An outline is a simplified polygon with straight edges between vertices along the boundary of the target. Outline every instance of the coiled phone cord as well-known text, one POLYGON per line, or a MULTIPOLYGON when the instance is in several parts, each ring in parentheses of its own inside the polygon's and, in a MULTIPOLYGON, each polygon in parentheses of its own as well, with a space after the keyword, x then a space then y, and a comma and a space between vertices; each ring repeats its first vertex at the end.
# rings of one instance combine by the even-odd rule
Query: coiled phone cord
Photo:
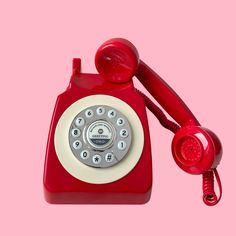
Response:
MULTIPOLYGON (((202 174, 202 178, 203 200, 206 205, 211 206, 215 205, 220 201, 222 194, 222 187, 219 175, 216 169, 216 168, 213 169, 208 171, 202 174), (214 176, 215 176, 219 189, 219 196, 218 198, 214 190, 214 176)), ((155 116, 159 121, 162 126, 171 131, 175 134, 180 128, 181 127, 174 122, 168 119, 164 113, 157 105, 153 103, 151 99, 137 89, 136 88, 137 93, 141 95, 143 98, 147 107, 155 116)))
POLYGON ((203 174, 203 186, 202 184, 203 192, 203 200, 206 205, 211 206, 215 205, 220 201, 222 194, 222 187, 219 175, 216 168, 212 169, 214 170, 210 170, 204 173, 203 174), (214 190, 214 174, 219 188, 219 196, 218 198, 214 190))

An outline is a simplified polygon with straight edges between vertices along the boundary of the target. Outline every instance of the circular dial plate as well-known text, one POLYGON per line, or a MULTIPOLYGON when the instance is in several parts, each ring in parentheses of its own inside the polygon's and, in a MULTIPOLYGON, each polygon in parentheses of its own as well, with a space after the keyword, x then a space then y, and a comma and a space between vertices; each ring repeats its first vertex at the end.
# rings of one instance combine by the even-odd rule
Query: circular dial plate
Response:
POLYGON ((96 167, 104 168, 112 166, 120 162, 126 155, 131 145, 132 136, 132 132, 131 127, 126 117, 120 112, 118 110, 106 105, 95 105, 87 108, 78 113, 74 118, 70 126, 69 133, 69 144, 72 152, 77 159, 84 164, 89 166, 96 167))

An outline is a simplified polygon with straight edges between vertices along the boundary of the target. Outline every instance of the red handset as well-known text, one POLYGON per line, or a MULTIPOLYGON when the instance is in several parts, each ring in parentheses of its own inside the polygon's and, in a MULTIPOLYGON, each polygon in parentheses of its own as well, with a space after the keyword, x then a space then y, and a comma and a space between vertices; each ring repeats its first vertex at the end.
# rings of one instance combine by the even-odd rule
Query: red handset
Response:
POLYGON ((143 62, 139 58, 137 50, 130 42, 124 39, 115 38, 107 41, 99 48, 96 55, 95 62, 97 69, 102 76, 113 83, 124 83, 132 79, 135 75, 144 86, 167 112, 181 127, 181 128, 174 130, 175 134, 172 144, 172 153, 175 160, 179 167, 190 174, 203 174, 203 200, 208 205, 214 205, 221 199, 221 185, 216 168, 220 161, 222 156, 222 146, 218 137, 210 130, 200 126, 199 122, 179 96, 175 92, 162 78, 143 62), (220 189, 220 197, 217 199, 213 186, 213 173, 215 173, 220 189))
POLYGON ((221 199, 221 184, 216 168, 220 161, 222 154, 222 146, 217 136, 210 130, 203 128, 185 104, 169 85, 140 59, 136 48, 128 40, 116 38, 106 41, 98 50, 95 57, 95 63, 99 74, 81 73, 81 62, 79 58, 73 60, 73 71, 68 88, 58 96, 53 115, 48 138, 44 172, 44 188, 45 198, 49 203, 102 204, 144 204, 150 199, 152 186, 152 165, 150 135, 146 111, 146 107, 155 115, 163 126, 175 133, 172 143, 172 154, 179 167, 191 174, 203 174, 203 200, 208 205, 214 205, 221 199), (158 102, 178 124, 168 119, 161 109, 154 104, 149 98, 134 87, 132 79, 135 75, 139 80, 158 102), (216 195, 214 189, 214 174, 219 185, 220 197, 216 195))

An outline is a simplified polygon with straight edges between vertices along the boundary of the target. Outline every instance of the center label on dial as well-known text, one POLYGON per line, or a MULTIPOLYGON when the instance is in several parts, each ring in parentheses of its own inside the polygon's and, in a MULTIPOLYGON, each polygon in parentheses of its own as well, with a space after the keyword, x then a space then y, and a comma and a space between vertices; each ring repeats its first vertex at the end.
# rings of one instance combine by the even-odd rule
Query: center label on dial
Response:
POLYGON ((113 142, 114 136, 114 130, 110 124, 108 122, 104 121, 95 121, 88 127, 86 136, 89 143, 94 147, 99 149, 103 149, 107 147, 113 142))

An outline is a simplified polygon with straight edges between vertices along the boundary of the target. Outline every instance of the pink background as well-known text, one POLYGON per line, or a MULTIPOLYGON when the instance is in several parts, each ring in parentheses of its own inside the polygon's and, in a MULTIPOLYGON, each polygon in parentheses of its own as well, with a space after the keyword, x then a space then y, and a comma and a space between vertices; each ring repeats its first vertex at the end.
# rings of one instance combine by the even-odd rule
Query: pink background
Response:
POLYGON ((116 1, 108 0, 92 1, 88 0, 80 1, 12 1, 0 2, 0 36, 1 120, 1 161, 0 170, 1 192, 0 199, 1 235, 166 235, 236 235, 235 216, 236 205, 235 174, 236 157, 235 150, 235 123, 236 117, 235 106, 236 94, 235 90, 236 32, 236 5, 234 0, 201 0, 130 1, 124 0, 116 1), (49 205, 43 198, 42 178, 45 150, 50 120, 57 95, 67 87, 71 71, 71 61, 73 57, 82 57, 83 72, 96 72, 93 60, 96 50, 102 42, 113 37, 125 37, 136 45, 142 59, 160 74, 180 95, 190 107, 203 125, 212 129, 220 136, 224 147, 224 155, 219 170, 223 184, 224 195, 220 204, 212 208, 205 206, 201 200, 201 177, 186 174, 177 167, 171 156, 170 146, 173 135, 161 127, 152 114, 149 113, 153 150, 154 180, 152 198, 148 204, 139 206, 109 205, 49 205))

